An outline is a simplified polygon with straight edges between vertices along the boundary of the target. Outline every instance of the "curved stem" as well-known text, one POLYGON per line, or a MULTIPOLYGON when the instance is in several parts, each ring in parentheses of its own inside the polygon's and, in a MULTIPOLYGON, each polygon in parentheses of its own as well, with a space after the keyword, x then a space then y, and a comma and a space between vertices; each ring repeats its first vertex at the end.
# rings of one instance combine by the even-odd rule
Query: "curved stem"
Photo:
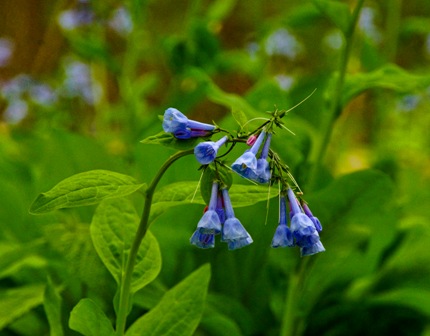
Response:
POLYGON ((316 159, 311 171, 309 178, 308 190, 314 189, 318 172, 321 166, 329 144, 333 129, 333 125, 337 118, 341 114, 342 108, 342 97, 344 84, 347 70, 347 66, 350 55, 353 42, 353 37, 356 25, 364 0, 359 0, 353 12, 349 28, 347 32, 345 32, 345 47, 343 48, 340 60, 339 73, 336 84, 333 91, 332 101, 328 113, 325 124, 323 128, 323 135, 317 152, 316 159))
POLYGON ((126 321, 129 309, 131 294, 130 292, 132 276, 138 251, 142 241, 144 238, 149 226, 149 217, 154 193, 157 185, 161 178, 174 161, 182 157, 193 153, 193 149, 178 152, 170 157, 163 165, 153 179, 145 194, 145 202, 143 211, 139 226, 132 245, 120 286, 119 302, 116 326, 116 334, 120 336, 124 335, 126 325, 126 321))

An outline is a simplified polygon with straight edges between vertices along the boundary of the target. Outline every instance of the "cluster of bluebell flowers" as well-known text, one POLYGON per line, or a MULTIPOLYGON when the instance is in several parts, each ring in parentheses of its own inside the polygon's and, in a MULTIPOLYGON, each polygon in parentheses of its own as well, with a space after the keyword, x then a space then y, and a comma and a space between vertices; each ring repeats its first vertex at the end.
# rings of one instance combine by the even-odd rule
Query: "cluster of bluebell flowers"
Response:
MULTIPOLYGON (((236 144, 245 142, 250 147, 232 163, 231 170, 243 177, 259 184, 267 184, 272 185, 278 182, 281 187, 279 198, 279 222, 272 240, 271 246, 275 248, 282 247, 299 247, 301 256, 307 256, 326 251, 321 242, 319 234, 322 230, 321 222, 312 213, 306 202, 297 198, 293 188, 301 191, 286 165, 282 163, 278 155, 270 149, 274 126, 283 127, 281 119, 286 113, 275 111, 266 122, 254 131, 247 134, 234 137, 230 132, 220 129, 215 126, 191 120, 175 108, 168 108, 164 114, 163 125, 164 131, 172 133, 174 137, 180 140, 200 137, 204 137, 206 141, 201 142, 194 147, 195 158, 204 167, 214 164, 216 173, 218 166, 225 166, 220 160, 218 153, 221 147, 225 145, 231 145, 229 149, 236 144), (224 132, 228 134, 216 141, 209 140, 212 135, 217 132, 224 132)), ((215 236, 220 234, 220 241, 227 243, 229 250, 235 250, 251 244, 253 240, 240 221, 235 216, 229 194, 227 184, 220 175, 215 174, 212 184, 209 203, 194 232, 190 239, 190 243, 200 248, 213 248, 215 244, 215 236)))
POLYGON ((300 247, 301 256, 306 256, 325 251, 325 249, 320 240, 319 232, 322 232, 322 227, 318 219, 314 217, 309 208, 304 202, 301 207, 291 187, 287 189, 287 195, 291 211, 289 216, 290 220, 290 227, 287 226, 286 205, 285 195, 280 195, 280 208, 279 223, 272 241, 272 247, 292 247, 296 246, 300 247))
POLYGON ((199 222, 195 231, 190 239, 191 244, 201 248, 213 248, 215 245, 215 236, 221 234, 221 242, 227 243, 229 250, 234 250, 251 244, 253 241, 251 237, 241 223, 235 216, 227 188, 226 187, 220 188, 218 182, 213 182, 210 201, 208 206, 199 222))

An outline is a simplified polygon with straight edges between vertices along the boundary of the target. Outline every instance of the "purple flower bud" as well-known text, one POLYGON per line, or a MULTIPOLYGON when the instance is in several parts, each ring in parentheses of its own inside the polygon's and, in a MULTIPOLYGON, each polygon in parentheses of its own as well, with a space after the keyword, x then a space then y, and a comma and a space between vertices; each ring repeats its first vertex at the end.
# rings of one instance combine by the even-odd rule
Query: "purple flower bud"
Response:
POLYGON ((256 141, 257 140, 257 136, 256 135, 252 135, 247 139, 246 144, 249 146, 255 145, 254 144, 256 141))
POLYGON ((199 143, 194 149, 194 153, 196 158, 199 163, 205 165, 210 163, 214 161, 216 157, 218 151, 221 145, 222 145, 228 140, 228 136, 224 136, 224 137, 217 141, 218 142, 213 142, 211 141, 199 143))

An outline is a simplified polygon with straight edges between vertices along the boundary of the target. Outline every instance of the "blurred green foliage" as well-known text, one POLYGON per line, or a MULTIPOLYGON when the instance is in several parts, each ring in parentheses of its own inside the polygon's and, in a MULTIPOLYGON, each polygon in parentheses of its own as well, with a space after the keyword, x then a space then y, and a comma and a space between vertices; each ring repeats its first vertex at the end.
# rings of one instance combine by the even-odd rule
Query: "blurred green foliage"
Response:
MULTIPOLYGON (((113 306, 116 284, 98 256, 89 228, 96 206, 64 209, 38 216, 29 215, 29 208, 37 196, 71 175, 92 170, 108 170, 133 176, 140 183, 149 183, 173 149, 139 142, 161 132, 160 114, 173 105, 191 118, 238 130, 237 120, 265 117, 265 112, 293 107, 316 89, 314 94, 284 117, 285 124, 295 135, 280 129, 274 137, 273 148, 289 166, 324 228, 321 236, 327 252, 300 259, 296 249, 269 249, 278 218, 277 199, 234 210, 254 238, 253 245, 232 253, 221 246, 205 252, 189 245, 189 239, 203 211, 202 199, 188 204, 184 199, 168 199, 176 205, 167 211, 163 208, 154 214, 151 230, 160 247, 162 264, 158 278, 136 293, 128 324, 146 315, 166 314, 166 296, 150 314, 142 315, 157 305, 169 288, 191 288, 196 279, 209 280, 205 263, 211 263, 211 279, 200 324, 192 318, 184 335, 277 335, 284 331, 291 335, 430 335, 430 206, 430 113, 430 3, 425 0, 364 1, 352 39, 349 26, 356 1, 316 0, 312 1, 202 0, 178 1, 24 1, 2 0, 0 8, 0 335, 77 335, 72 329, 80 331, 88 327, 78 318, 97 306, 96 316, 108 331, 116 316, 113 306), (351 47, 340 92, 338 86, 344 48, 349 42, 351 47), (331 106, 337 96, 340 106, 331 106)), ((201 175, 194 157, 185 157, 173 165, 160 182, 166 195, 183 181, 194 187, 201 175)), ((144 200, 138 192, 128 198, 140 213, 144 200)), ((235 176, 233 183, 243 195, 246 182, 235 176)), ((255 121, 244 126, 251 130, 259 123, 255 121)), ((235 148, 230 155, 240 155, 240 149, 235 148)))

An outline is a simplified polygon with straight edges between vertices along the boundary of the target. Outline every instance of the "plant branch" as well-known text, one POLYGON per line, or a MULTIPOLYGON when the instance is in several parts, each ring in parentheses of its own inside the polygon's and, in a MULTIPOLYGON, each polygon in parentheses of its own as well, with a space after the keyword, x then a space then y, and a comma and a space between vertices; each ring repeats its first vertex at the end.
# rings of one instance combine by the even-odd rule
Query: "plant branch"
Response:
POLYGON ((193 153, 193 149, 178 152, 170 157, 162 166, 152 181, 145 193, 145 202, 140 223, 130 250, 130 252, 120 286, 119 302, 116 327, 116 334, 120 336, 124 335, 126 325, 126 321, 129 310, 131 295, 130 291, 131 287, 132 276, 138 251, 142 241, 144 238, 149 226, 149 217, 151 209, 153 196, 157 185, 161 178, 170 166, 177 160, 182 157, 193 153))

